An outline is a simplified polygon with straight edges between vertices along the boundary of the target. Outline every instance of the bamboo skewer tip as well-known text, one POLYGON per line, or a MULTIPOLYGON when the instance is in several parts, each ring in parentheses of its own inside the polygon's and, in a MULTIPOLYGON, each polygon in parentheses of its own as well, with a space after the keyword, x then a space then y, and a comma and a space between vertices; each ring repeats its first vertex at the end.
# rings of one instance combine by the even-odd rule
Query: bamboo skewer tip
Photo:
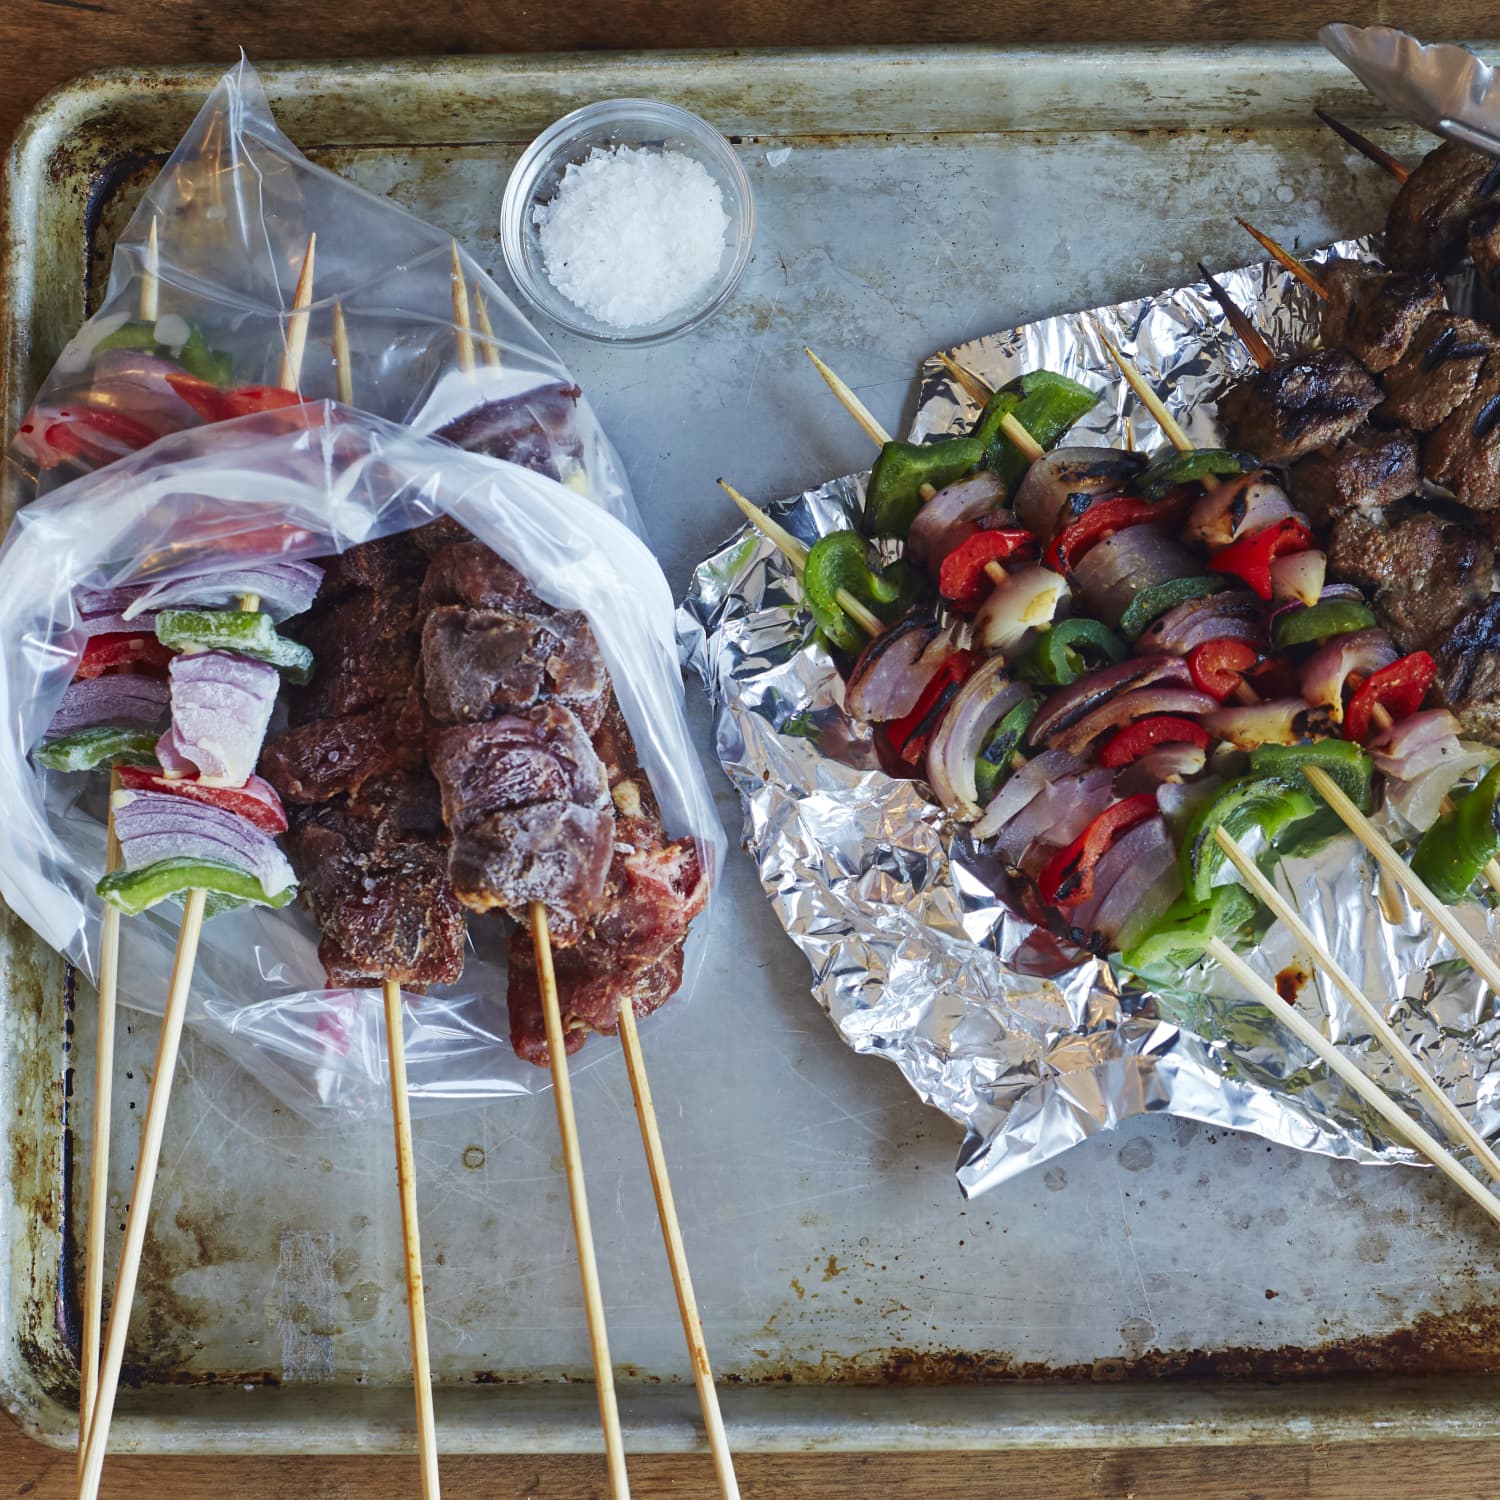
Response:
POLYGON ((1313 112, 1317 118, 1357 151, 1390 175, 1399 183, 1405 183, 1410 175, 1410 170, 1394 156, 1363 135, 1321 108, 1315 108, 1313 112))
POLYGON ((1299 258, 1273 238, 1258 229, 1241 216, 1235 215, 1235 222, 1256 240, 1258 244, 1270 254, 1273 259, 1316 295, 1320 300, 1329 301, 1331 294, 1313 270, 1299 258))
POLYGON ((808 346, 804 345, 804 352, 842 405, 877 446, 884 446, 892 441, 891 436, 878 421, 852 389, 808 346))
POLYGON ((1204 278, 1211 294, 1224 312, 1233 330, 1243 343, 1260 369, 1269 369, 1275 362, 1275 356, 1263 336, 1214 275, 1199 261, 1197 267, 1204 278))

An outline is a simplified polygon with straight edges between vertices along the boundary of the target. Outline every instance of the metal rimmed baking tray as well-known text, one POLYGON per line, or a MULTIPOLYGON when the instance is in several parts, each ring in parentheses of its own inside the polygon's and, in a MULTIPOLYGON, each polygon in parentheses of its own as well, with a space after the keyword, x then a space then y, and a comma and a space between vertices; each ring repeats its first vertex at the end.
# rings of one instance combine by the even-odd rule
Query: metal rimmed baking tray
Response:
MULTIPOLYGON (((1500 1271, 1493 1237, 1427 1172, 1361 1169, 1149 1117, 968 1204, 952 1183, 956 1132, 877 1062, 846 1053, 807 996, 806 969, 764 905, 747 861, 734 859, 701 997, 650 1030, 659 1108, 733 1441, 761 1449, 1039 1446, 1475 1434, 1499 1431, 1500 1271)), ((1381 120, 1332 60, 1310 47, 599 56, 267 67, 263 75, 282 126, 316 158, 455 231, 498 269, 498 208, 507 169, 534 134, 566 109, 610 95, 656 95, 704 113, 732 138, 754 182, 761 227, 754 264, 735 303, 712 324, 660 349, 624 352, 557 338, 625 457, 674 586, 735 522, 711 484, 719 473, 767 499, 864 465, 870 454, 799 353, 811 342, 896 430, 914 403, 917 362, 934 347, 1070 307, 1096 305, 1185 280, 1195 259, 1238 265, 1250 250, 1229 215, 1245 211, 1289 243, 1321 241, 1377 226, 1390 189, 1310 117, 1318 103, 1367 125, 1381 120)), ((390 1139, 378 1126, 323 1133, 280 1111, 247 1075, 189 1038, 168 1130, 114 1441, 145 1450, 330 1450, 411 1445, 409 1370, 390 1139)), ((550 1101, 538 1096, 420 1123, 417 1144, 441 1445, 448 1451, 594 1449, 599 1439, 550 1101)), ((29 1429, 59 1445, 73 1439, 75 1212, 89 1112, 92 995, 68 993, 61 966, 9 918, 0 922, 0 1115, 7 1138, 0 1206, 0 1389, 29 1429)), ((41 104, 11 151, 7 206, 4 436, 100 284, 114 230, 213 82, 211 71, 111 71, 73 83, 41 104)), ((576 1088, 629 1443, 644 1450, 691 1447, 697 1416, 618 1055, 602 1043, 576 1088)), ((123 1206, 156 1025, 126 1017, 113 1176, 123 1206)), ((1382 128, 1383 141, 1415 155, 1417 137, 1382 128)), ((739 810, 714 772, 731 827, 739 810)))

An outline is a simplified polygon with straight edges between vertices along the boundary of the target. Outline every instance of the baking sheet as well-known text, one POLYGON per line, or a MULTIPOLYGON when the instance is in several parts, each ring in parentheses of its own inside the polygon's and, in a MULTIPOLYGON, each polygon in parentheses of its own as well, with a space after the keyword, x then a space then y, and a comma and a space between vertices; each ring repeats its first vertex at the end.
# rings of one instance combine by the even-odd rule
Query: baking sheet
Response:
MULTIPOLYGON (((702 1005, 663 1018, 650 1043, 659 1109, 732 1440, 760 1448, 970 1447, 1367 1436, 1478 1433, 1499 1428, 1485 1371, 1500 1360, 1500 1275, 1492 1236, 1434 1175, 1330 1163, 1183 1123, 1147 1118, 965 1206, 951 1178, 959 1132, 921 1105, 892 1070, 846 1052, 808 995, 805 963, 780 932, 745 859, 733 858, 702 1005), (1265 1390, 1258 1376, 1308 1377, 1309 1384, 1265 1390)), ((1312 47, 1064 53, 991 51, 499 59, 264 69, 282 125, 321 160, 454 230, 495 270, 503 174, 535 131, 578 102, 650 94, 698 109, 735 140, 757 192, 760 243, 741 295, 711 326, 653 351, 613 351, 557 337, 626 459, 673 586, 736 524, 715 475, 767 500, 866 465, 873 454, 799 352, 811 342, 895 431, 911 417, 921 356, 978 332, 1181 283, 1195 259, 1242 264, 1248 245, 1228 214, 1243 211, 1290 244, 1320 243, 1379 223, 1390 188, 1309 117, 1315 103, 1365 125, 1378 118, 1332 61, 1312 47)), ((174 1101, 130 1357, 142 1386, 123 1392, 114 1438, 121 1447, 301 1451, 410 1446, 409 1368, 390 1142, 380 1127, 321 1136, 282 1113, 228 1062, 189 1042, 174 1101)), ((597 1449, 587 1350, 550 1101, 541 1097, 421 1125, 417 1144, 440 1438, 446 1451, 597 1449)), ((71 1442, 74 1369, 66 1318, 72 1199, 87 1178, 70 1142, 87 1139, 92 995, 79 994, 71 1037, 60 968, 12 923, 0 924, 0 1106, 8 1133, 0 1232, 0 1387, 27 1425, 57 1444, 71 1442)), ((106 74, 52 97, 19 144, 9 203, 7 421, 70 332, 142 179, 198 106, 212 72, 106 74)), ((696 1410, 618 1055, 579 1077, 578 1104, 628 1441, 643 1449, 693 1446, 696 1410)), ((113 1180, 126 1188, 155 1030, 126 1017, 113 1180)), ((712 771, 729 827, 739 815, 728 783, 712 771)), ((1382 129, 1381 140, 1414 156, 1416 137, 1382 129)))

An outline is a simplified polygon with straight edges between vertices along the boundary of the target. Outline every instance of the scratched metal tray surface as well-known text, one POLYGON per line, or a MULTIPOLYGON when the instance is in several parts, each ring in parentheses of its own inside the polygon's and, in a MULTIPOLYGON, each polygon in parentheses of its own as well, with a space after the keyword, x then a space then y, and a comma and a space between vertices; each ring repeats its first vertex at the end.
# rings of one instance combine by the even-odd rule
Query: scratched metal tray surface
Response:
MULTIPOLYGON (((652 1073, 732 1440, 759 1449, 941 1448, 1472 1434, 1500 1430, 1500 1267, 1494 1237, 1432 1173, 1357 1168, 1165 1118, 1143 1118, 975 1201, 963 1202, 951 1176, 958 1135, 889 1069, 846 1052, 809 998, 807 969, 735 857, 699 999, 651 1028, 652 1073)), ((616 95, 662 96, 705 114, 732 138, 754 183, 761 229, 745 287, 716 322, 670 345, 627 353, 557 337, 624 456, 674 587, 733 525, 714 477, 770 499, 867 464, 870 455, 799 352, 816 346, 893 429, 910 418, 918 361, 934 347, 1066 309, 1110 302, 1188 279, 1193 262, 1242 264, 1251 248, 1228 216, 1245 211, 1289 243, 1321 242, 1378 226, 1391 188, 1310 118, 1324 103, 1413 156, 1425 143, 1389 125, 1327 56, 1310 47, 551 57, 265 67, 262 73, 282 127, 317 159, 454 231, 498 271, 498 206, 507 170, 536 131, 576 104, 616 95)), ((189 1037, 172 1106, 114 1440, 122 1450, 307 1451, 411 1446, 409 1370, 391 1141, 378 1126, 319 1131, 278 1108, 249 1075, 189 1037)), ((417 1150, 441 1445, 447 1451, 590 1450, 599 1440, 551 1100, 540 1095, 418 1123, 417 1150)), ((93 1002, 17 921, 0 912, 0 1396, 29 1429, 57 1445, 74 1440, 77 1210, 86 1176, 93 1002)), ((94 74, 49 97, 26 125, 9 159, 4 436, 100 286, 114 232, 213 81, 210 70, 94 74)), ((624 1417, 633 1447, 672 1450, 697 1443, 695 1405, 618 1052, 597 1040, 576 1088, 624 1417)), ((127 1015, 119 1060, 113 1261, 154 1045, 155 1023, 127 1015)), ((716 770, 725 822, 739 810, 716 770)))

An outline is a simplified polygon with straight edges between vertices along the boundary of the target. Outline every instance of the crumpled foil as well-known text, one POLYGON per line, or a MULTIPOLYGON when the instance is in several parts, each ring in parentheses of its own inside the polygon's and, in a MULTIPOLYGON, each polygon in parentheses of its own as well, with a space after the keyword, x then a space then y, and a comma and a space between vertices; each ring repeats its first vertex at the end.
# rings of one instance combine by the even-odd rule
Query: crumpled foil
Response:
MULTIPOLYGON (((1412 1162, 1414 1156, 1321 1063, 1211 965, 1192 969, 1170 987, 1147 988, 1107 961, 1083 957, 1022 915, 1000 862, 929 801, 922 783, 894 779, 879 768, 869 728, 846 716, 837 666, 816 638, 795 574, 774 546, 747 527, 700 564, 678 618, 682 643, 715 705, 716 753, 744 801, 744 841, 780 921, 811 963, 814 995, 850 1048, 894 1062, 920 1096, 966 1129, 955 1172, 965 1195, 978 1193, 1135 1114, 1157 1110, 1357 1162, 1412 1162)), ((1499 1016, 1494 997, 1415 912, 1395 926, 1380 916, 1373 863, 1350 835, 1334 831, 1326 840, 1263 866, 1369 995, 1387 998, 1386 1017, 1486 1135, 1500 1128, 1499 1016)), ((1096 322, 1139 368, 1196 442, 1217 443, 1214 399, 1250 362, 1202 283, 1107 308, 1049 319, 960 345, 953 357, 993 387, 1030 368, 1057 369, 1106 394, 1068 440, 1155 448, 1163 439, 1103 351, 1096 322)), ((1410 1098, 1410 1087, 1282 926, 1267 926, 1249 959, 1386 1088, 1410 1098)), ((1315 337, 1309 293, 1278 267, 1252 266, 1219 278, 1279 350, 1315 337)), ((865 475, 836 479, 770 509, 785 528, 809 543, 861 512, 865 475)), ((914 437, 966 430, 976 410, 935 359, 926 364, 914 437)), ((1499 953, 1495 915, 1478 901, 1461 909, 1463 922, 1499 953)), ((1360 240, 1312 255, 1374 256, 1373 243, 1360 240)), ((1383 829, 1400 844, 1402 831, 1386 816, 1383 829)))

